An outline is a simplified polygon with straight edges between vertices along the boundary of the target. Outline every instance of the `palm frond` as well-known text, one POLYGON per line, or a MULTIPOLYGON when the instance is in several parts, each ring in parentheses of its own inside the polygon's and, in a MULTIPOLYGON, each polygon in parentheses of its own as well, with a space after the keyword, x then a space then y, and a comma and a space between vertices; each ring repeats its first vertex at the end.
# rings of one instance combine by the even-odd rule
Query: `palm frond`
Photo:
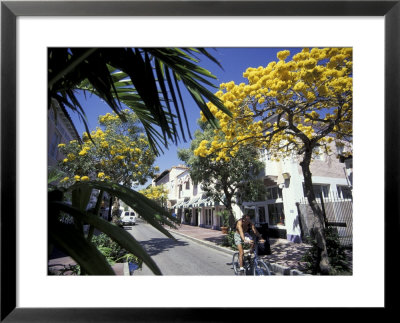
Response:
POLYGON ((219 62, 203 48, 96 48, 49 48, 48 81, 49 98, 54 98, 65 108, 71 109, 77 113, 87 128, 87 122, 83 108, 77 99, 73 89, 87 90, 103 99, 110 107, 116 113, 122 118, 121 109, 123 103, 137 114, 144 127, 150 143, 154 151, 158 154, 161 146, 168 147, 169 141, 177 144, 181 137, 186 142, 185 131, 182 120, 185 121, 187 133, 191 139, 186 110, 178 84, 180 81, 183 87, 187 89, 207 119, 217 128, 216 120, 204 102, 209 101, 230 116, 230 113, 216 96, 208 90, 205 86, 215 87, 209 80, 216 78, 209 71, 199 66, 195 55, 202 55, 220 66, 219 62), (176 83, 172 82, 171 72, 176 83), (180 136, 178 130, 178 123, 180 130, 180 136))
POLYGON ((49 220, 49 242, 52 243, 72 257, 84 270, 87 274, 96 275, 103 275, 114 274, 103 255, 90 243, 90 239, 86 239, 82 229, 84 223, 90 224, 92 231, 94 228, 104 233, 126 250, 143 260, 155 274, 160 275, 161 271, 151 258, 136 240, 131 235, 121 228, 106 221, 86 209, 91 193, 93 189, 98 189, 122 200, 139 214, 150 224, 169 238, 175 239, 164 227, 164 225, 175 227, 177 220, 173 217, 154 201, 150 200, 140 193, 118 184, 98 181, 92 181, 88 182, 78 182, 67 189, 72 192, 72 206, 62 202, 62 191, 53 191, 49 193, 49 212, 48 216, 49 220), (74 218, 74 225, 66 225, 59 222, 58 216, 62 212, 66 213, 74 218))

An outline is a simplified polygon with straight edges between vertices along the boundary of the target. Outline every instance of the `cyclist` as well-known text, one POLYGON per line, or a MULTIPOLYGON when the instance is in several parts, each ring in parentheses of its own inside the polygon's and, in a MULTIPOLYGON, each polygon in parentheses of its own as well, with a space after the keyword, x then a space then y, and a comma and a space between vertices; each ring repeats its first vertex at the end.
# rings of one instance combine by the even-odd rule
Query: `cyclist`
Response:
POLYGON ((261 235, 257 230, 252 222, 249 214, 241 216, 243 217, 236 222, 236 230, 234 234, 234 240, 239 252, 239 262, 240 268, 239 275, 245 275, 243 264, 244 260, 244 252, 243 245, 246 243, 250 244, 250 252, 252 252, 255 246, 254 241, 254 236, 258 237, 261 243, 265 242, 261 235))

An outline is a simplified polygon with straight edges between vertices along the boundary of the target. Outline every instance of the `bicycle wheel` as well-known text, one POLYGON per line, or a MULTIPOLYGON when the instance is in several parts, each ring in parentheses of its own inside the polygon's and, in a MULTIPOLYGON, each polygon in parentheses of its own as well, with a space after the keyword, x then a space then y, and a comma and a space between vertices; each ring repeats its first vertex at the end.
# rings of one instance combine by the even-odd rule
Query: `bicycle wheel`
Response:
POLYGON ((253 275, 271 275, 270 271, 266 263, 261 260, 257 260, 257 261, 253 269, 253 275))
POLYGON ((245 275, 252 275, 253 273, 253 263, 252 259, 248 256, 245 256, 244 259, 244 264, 243 264, 245 271, 245 275))
POLYGON ((232 264, 235 275, 238 275, 239 273, 240 266, 239 261, 239 253, 237 252, 235 252, 232 258, 232 264))

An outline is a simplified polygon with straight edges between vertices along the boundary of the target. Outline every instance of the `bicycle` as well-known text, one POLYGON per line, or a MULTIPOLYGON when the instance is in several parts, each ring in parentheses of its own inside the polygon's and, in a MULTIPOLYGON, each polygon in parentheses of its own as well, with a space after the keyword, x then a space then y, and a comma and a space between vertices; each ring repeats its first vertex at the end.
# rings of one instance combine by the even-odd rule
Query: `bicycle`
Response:
MULTIPOLYGON (((256 242, 253 252, 251 254, 250 250, 245 251, 243 262, 243 266, 245 269, 245 275, 271 275, 270 269, 266 263, 262 260, 258 258, 258 243, 256 242), (253 253, 253 258, 252 256, 253 253)), ((233 254, 232 262, 233 268, 235 275, 239 275, 240 264, 239 263, 239 253, 238 251, 233 254)))

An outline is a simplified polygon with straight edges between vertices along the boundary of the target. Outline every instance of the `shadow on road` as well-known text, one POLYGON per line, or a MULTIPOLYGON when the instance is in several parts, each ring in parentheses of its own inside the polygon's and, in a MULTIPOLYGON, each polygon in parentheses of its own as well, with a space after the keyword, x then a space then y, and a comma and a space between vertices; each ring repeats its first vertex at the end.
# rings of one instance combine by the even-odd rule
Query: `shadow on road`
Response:
POLYGON ((150 256, 153 256, 170 249, 181 246, 185 246, 190 245, 186 242, 175 240, 168 238, 154 238, 146 241, 141 241, 140 243, 142 246, 150 256))
POLYGON ((218 245, 222 245, 222 244, 224 241, 224 236, 216 236, 218 237, 214 237, 204 238, 204 240, 214 243, 218 245))

